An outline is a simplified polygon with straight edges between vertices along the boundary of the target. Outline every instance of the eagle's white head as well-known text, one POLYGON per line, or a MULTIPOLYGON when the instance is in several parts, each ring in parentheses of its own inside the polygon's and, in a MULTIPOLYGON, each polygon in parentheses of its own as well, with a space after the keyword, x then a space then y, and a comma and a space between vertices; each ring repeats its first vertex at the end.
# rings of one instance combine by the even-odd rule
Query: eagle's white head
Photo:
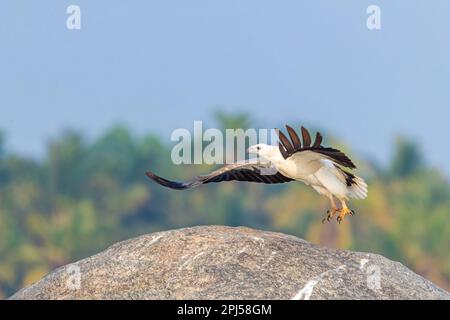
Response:
POLYGON ((257 144, 250 146, 246 151, 250 154, 255 154, 260 157, 264 158, 268 160, 271 160, 280 156, 281 156, 278 146, 274 146, 265 144, 257 144))

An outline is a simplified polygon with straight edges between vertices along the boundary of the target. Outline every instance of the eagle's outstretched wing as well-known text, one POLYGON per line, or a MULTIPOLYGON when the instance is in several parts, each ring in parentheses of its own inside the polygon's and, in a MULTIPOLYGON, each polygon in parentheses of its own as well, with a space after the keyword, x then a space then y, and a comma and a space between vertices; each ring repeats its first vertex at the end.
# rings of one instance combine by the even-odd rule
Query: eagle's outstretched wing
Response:
POLYGON ((174 189, 180 190, 193 188, 203 184, 226 181, 241 181, 271 184, 278 184, 293 181, 293 179, 287 177, 276 171, 268 161, 249 160, 226 165, 210 173, 210 174, 198 176, 187 182, 179 182, 171 181, 156 175, 152 172, 146 172, 146 175, 151 179, 163 186, 174 189))
POLYGON ((351 169, 355 169, 356 167, 352 160, 340 150, 329 147, 324 147, 321 145, 323 136, 317 131, 314 143, 311 146, 311 136, 307 129, 302 126, 301 128, 301 132, 303 140, 303 146, 298 135, 292 127, 286 125, 287 132, 292 141, 292 143, 283 132, 278 129, 276 129, 279 139, 279 149, 284 159, 286 159, 297 153, 307 150, 321 154, 338 164, 351 169))

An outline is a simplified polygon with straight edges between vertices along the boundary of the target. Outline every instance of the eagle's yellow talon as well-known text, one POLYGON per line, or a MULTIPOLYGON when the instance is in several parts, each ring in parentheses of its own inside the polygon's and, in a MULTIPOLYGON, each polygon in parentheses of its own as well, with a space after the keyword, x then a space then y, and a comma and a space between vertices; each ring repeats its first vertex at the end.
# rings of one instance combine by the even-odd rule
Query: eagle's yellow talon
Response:
POLYGON ((326 222, 325 221, 325 220, 329 222, 330 222, 330 221, 334 216, 338 211, 339 213, 339 209, 335 208, 330 208, 332 209, 326 211, 327 215, 324 219, 323 217, 322 223, 326 222))
POLYGON ((342 222, 346 215, 350 215, 353 216, 354 214, 353 210, 351 210, 346 207, 345 207, 341 209, 338 218, 337 216, 337 220, 340 224, 342 222))

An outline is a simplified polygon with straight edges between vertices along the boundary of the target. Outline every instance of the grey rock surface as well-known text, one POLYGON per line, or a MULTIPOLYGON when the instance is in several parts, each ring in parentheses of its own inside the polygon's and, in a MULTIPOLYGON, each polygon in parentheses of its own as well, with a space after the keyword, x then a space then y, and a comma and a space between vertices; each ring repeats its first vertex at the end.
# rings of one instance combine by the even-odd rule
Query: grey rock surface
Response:
POLYGON ((11 299, 450 299, 449 293, 400 264, 376 254, 339 250, 318 246, 293 236, 278 233, 255 230, 243 227, 203 226, 155 233, 142 236, 118 243, 100 253, 72 264, 60 267, 36 283, 17 292, 11 299))

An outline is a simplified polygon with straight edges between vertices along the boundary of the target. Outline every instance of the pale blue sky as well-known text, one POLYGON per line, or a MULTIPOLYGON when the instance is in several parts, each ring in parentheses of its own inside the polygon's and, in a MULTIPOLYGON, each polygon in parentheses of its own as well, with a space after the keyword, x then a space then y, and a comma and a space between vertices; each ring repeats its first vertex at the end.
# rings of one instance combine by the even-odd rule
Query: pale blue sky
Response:
POLYGON ((219 105, 227 111, 242 110, 253 114, 260 124, 270 127, 284 122, 313 124, 334 133, 363 155, 384 162, 389 157, 394 137, 399 133, 419 139, 431 165, 445 167, 450 174, 450 150, 448 146, 450 110, 450 1, 373 0, 285 1, 240 0, 138 1, 102 0, 42 1, 6 0, 0 2, 0 127, 6 131, 9 149, 32 155, 42 154, 47 140, 58 135, 64 127, 80 128, 93 138, 116 122, 126 122, 139 133, 156 132, 169 141, 170 132, 177 127, 191 128, 194 120, 210 119, 212 108, 219 105), (70 32, 66 27, 66 7, 70 4, 80 5, 82 12, 82 30, 70 32), (369 31, 366 27, 366 8, 370 3, 381 6, 382 31, 369 31))

